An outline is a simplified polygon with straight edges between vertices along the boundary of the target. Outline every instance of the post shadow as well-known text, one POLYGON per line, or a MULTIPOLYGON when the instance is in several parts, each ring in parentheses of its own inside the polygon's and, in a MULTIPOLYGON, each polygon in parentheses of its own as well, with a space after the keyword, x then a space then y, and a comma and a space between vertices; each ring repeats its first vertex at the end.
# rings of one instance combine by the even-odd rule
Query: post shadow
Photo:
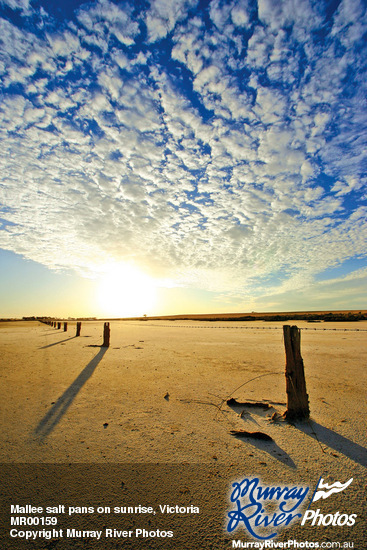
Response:
POLYGON ((255 440, 250 438, 234 436, 238 440, 242 441, 243 443, 251 445, 258 449, 267 453, 273 458, 277 460, 287 466, 291 468, 296 469, 296 465, 293 460, 287 452, 283 449, 277 445, 275 441, 267 441, 255 440))
MULTIPOLYGON (((272 457, 289 467, 295 469, 296 465, 290 456, 274 441, 269 441, 255 440, 248 437, 242 437, 234 436, 239 440, 243 441, 244 443, 252 445, 260 450, 267 452, 272 457)), ((262 418, 266 417, 269 412, 274 407, 270 406, 269 409, 264 409, 266 403, 263 404, 243 403, 228 404, 228 401, 227 404, 232 410, 238 414, 242 411, 245 410, 247 414, 244 420, 249 421, 258 426, 260 425, 252 415, 251 412, 256 414, 262 418)))
POLYGON ((39 348, 37 349, 44 349, 60 344, 73 339, 77 337, 75 336, 73 337, 67 338, 63 340, 47 345, 39 348))
POLYGON ((38 437, 42 439, 46 438, 50 434, 60 421, 85 383, 86 383, 91 376, 102 359, 108 348, 101 348, 97 354, 88 364, 69 387, 40 421, 34 431, 34 434, 38 437))
POLYGON ((351 459, 365 467, 367 467, 367 449, 360 445, 341 435, 336 432, 325 427, 312 420, 308 422, 294 423, 294 427, 306 434, 314 438, 316 437, 318 441, 351 459))
MULTIPOLYGON (((294 421, 289 423, 295 428, 312 437, 337 452, 342 454, 365 467, 367 467, 367 449, 360 445, 334 431, 327 428, 319 424, 311 419, 305 421, 294 421)), ((290 456, 274 442, 255 441, 249 438, 238 438, 260 449, 265 451, 285 464, 292 467, 296 467, 290 456)), ((246 408, 245 406, 229 405, 229 407, 237 413, 246 408)), ((260 425, 249 413, 245 419, 260 425)), ((255 413, 260 416, 265 416, 264 412, 259 408, 255 413)))

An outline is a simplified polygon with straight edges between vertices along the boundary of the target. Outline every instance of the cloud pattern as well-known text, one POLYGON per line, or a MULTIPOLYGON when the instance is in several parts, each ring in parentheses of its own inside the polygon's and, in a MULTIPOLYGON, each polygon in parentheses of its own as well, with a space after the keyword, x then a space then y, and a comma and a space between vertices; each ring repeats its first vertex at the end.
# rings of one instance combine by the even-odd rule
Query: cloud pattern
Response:
MULTIPOLYGON (((366 105, 366 4, 361 0, 334 2, 278 0, 212 0, 206 4, 195 0, 153 0, 149 2, 119 3, 108 0, 75 4, 74 9, 29 0, 2 0, 0 4, 0 73, 1 77, 0 144, 1 246, 54 269, 73 269, 85 275, 97 272, 112 259, 133 261, 158 277, 171 277, 180 285, 190 285, 240 298, 299 291, 311 286, 319 274, 352 258, 363 258, 366 250, 366 155, 367 126, 366 105)), ((362 268, 348 279, 367 276, 362 268)))

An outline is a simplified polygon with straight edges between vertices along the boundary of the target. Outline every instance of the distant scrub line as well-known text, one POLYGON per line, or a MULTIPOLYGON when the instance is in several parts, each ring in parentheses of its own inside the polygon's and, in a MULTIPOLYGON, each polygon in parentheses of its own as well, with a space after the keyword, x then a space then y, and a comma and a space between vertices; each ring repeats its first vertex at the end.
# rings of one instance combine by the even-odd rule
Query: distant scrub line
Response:
MULTIPOLYGON (((197 314, 191 315, 136 317, 108 319, 87 318, 69 319, 70 320, 88 321, 125 320, 146 321, 150 320, 177 321, 191 320, 210 322, 217 322, 260 321, 276 321, 284 322, 290 320, 301 320, 311 322, 319 322, 323 321, 332 322, 346 322, 367 321, 367 313, 357 312, 329 312, 327 313, 296 313, 276 314, 272 315, 267 314, 235 315, 201 315, 197 314)), ((53 320, 58 318, 31 316, 33 317, 23 317, 22 321, 53 320)), ((13 318, 3 318, 0 322, 13 321, 20 320, 13 318)))
POLYGON ((283 322, 290 320, 304 320, 310 322, 324 321, 333 322, 351 322, 367 320, 367 314, 359 313, 332 313, 310 314, 292 314, 259 315, 229 316, 210 316, 202 317, 193 315, 174 317, 160 317, 134 318, 138 320, 165 320, 176 321, 191 320, 211 322, 220 321, 279 321, 283 322))

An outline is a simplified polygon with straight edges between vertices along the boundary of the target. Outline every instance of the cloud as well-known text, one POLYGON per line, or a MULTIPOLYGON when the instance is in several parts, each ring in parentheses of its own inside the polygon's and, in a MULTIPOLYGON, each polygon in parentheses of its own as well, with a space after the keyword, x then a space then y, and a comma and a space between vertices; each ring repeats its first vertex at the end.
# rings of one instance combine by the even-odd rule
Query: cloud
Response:
POLYGON ((314 288, 316 275, 348 258, 365 254, 366 228, 363 219, 365 196, 365 114, 361 108, 365 90, 361 40, 352 29, 366 29, 365 11, 360 3, 341 3, 335 13, 328 15, 320 4, 302 1, 295 12, 293 2, 258 1, 258 18, 250 3, 213 1, 205 8, 192 1, 153 1, 144 11, 102 0, 81 6, 72 21, 57 22, 45 11, 38 14, 44 24, 37 29, 25 16, 23 24, 0 19, 2 43, 1 69, 3 100, 0 109, 0 192, 4 209, 0 217, 10 223, 0 233, 1 246, 55 269, 71 269, 90 275, 112 260, 133 260, 157 275, 230 296, 271 296, 269 303, 281 296, 314 288), (317 33, 324 33, 324 40, 316 40, 317 33))
POLYGON ((189 9, 193 7, 197 4, 197 0, 152 0, 150 8, 146 15, 146 23, 148 34, 148 41, 151 43, 163 38, 174 29, 177 22, 187 18, 189 9))
POLYGON ((131 18, 131 8, 124 9, 109 0, 100 0, 86 8, 82 7, 78 14, 78 20, 88 32, 87 39, 89 43, 100 45, 104 51, 108 46, 109 35, 113 35, 122 45, 129 46, 134 44, 135 38, 139 31, 139 23, 131 18))
POLYGON ((0 0, 0 4, 8 6, 13 10, 19 10, 25 15, 29 15, 31 11, 30 8, 30 0, 0 0))

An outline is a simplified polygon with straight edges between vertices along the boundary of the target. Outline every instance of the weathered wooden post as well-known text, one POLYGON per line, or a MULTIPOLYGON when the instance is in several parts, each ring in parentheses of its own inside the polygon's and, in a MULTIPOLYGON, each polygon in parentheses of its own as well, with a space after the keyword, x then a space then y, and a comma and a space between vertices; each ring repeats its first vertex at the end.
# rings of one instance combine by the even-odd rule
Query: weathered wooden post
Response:
POLYGON ((58 330, 61 329, 61 322, 58 322, 57 324, 57 328, 58 330))
POLYGON ((76 337, 80 336, 81 330, 81 322, 77 322, 76 327, 76 337))
POLYGON ((68 331, 67 330, 67 322, 64 322, 63 327, 64 332, 68 331))
POLYGON ((104 324, 103 341, 102 347, 109 347, 110 343, 110 326, 109 322, 105 322, 104 324))
POLYGON ((303 360, 301 355, 300 344, 301 333, 297 326, 283 325, 283 331, 285 348, 286 362, 285 370, 287 401, 287 409, 284 415, 286 419, 308 419, 310 414, 308 395, 306 391, 306 386, 303 360))

